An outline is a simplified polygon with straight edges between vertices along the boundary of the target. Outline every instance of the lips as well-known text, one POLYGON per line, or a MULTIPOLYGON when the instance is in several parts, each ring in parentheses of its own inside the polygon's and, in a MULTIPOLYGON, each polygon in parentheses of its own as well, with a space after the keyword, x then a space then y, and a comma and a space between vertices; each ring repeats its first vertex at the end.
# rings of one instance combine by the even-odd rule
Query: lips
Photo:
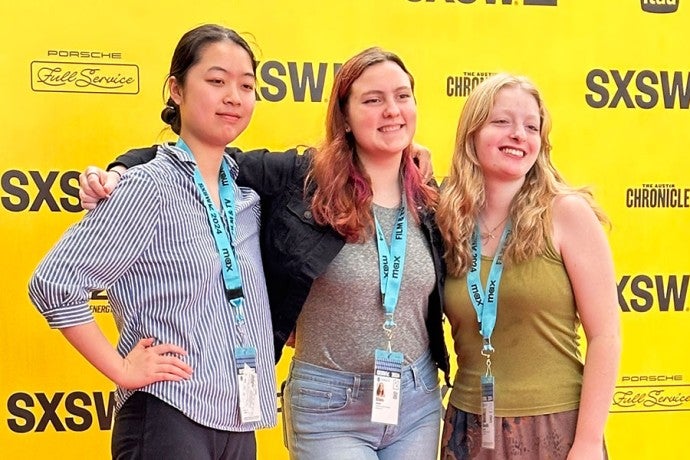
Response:
POLYGON ((236 121, 240 119, 241 117, 239 114, 231 112, 221 112, 216 114, 221 117, 230 121, 236 121))
POLYGON ((386 133, 387 132, 392 132, 400 130, 404 127, 404 124, 397 124, 393 125, 388 125, 378 128, 378 131, 386 133))
POLYGON ((501 152, 514 157, 523 158, 525 155, 525 151, 520 149, 509 147, 504 147, 500 148, 501 152))

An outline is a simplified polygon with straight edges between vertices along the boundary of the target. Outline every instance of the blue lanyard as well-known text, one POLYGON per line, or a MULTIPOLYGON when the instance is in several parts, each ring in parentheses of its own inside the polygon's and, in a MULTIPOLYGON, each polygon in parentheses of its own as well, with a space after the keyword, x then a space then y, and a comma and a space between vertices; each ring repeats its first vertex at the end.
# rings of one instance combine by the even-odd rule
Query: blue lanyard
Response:
POLYGON ((376 227, 378 256, 379 260, 380 288, 382 301, 386 316, 384 329, 389 329, 395 326, 393 317, 398 302, 404 265, 407 236, 407 221, 405 196, 403 195, 400 209, 393 229, 390 246, 388 245, 375 213, 374 218, 376 227))
MULTIPOLYGON (((235 323, 239 326, 245 325, 245 317, 243 311, 243 295, 241 275, 234 247, 232 241, 236 234, 236 222, 235 197, 232 177, 227 162, 223 160, 219 177, 219 190, 221 205, 221 209, 225 211, 229 228, 229 233, 222 222, 222 217, 216 208, 204 183, 199 169, 195 166, 194 175, 194 181, 202 196, 215 242, 220 258, 226 298, 233 309, 235 316, 235 323)), ((176 146, 190 153, 192 152, 180 137, 176 146)))
POLYGON ((497 250, 492 263, 487 281, 487 288, 482 287, 480 276, 481 260, 481 240, 479 227, 475 226, 471 242, 472 256, 472 265, 467 276, 467 284, 470 298, 475 309, 480 326, 480 332, 484 340, 483 353, 489 354, 494 351, 490 339, 496 323, 497 311, 498 291, 503 269, 503 253, 505 249, 505 242, 511 231, 511 222, 509 218, 500 239, 497 250))

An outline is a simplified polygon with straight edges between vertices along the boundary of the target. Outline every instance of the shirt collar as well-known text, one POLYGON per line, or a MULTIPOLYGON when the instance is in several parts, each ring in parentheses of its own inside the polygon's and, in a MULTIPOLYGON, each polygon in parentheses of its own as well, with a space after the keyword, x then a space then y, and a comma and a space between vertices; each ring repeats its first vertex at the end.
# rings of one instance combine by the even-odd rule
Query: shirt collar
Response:
MULTIPOLYGON (((182 162, 190 163, 196 167, 196 161, 188 146, 184 142, 181 138, 178 138, 178 142, 182 141, 181 145, 174 143, 162 143, 159 148, 175 157, 182 162)), ((239 173, 239 168, 235 160, 228 153, 227 147, 224 155, 224 159, 227 163, 230 169, 230 173, 235 180, 239 173)))

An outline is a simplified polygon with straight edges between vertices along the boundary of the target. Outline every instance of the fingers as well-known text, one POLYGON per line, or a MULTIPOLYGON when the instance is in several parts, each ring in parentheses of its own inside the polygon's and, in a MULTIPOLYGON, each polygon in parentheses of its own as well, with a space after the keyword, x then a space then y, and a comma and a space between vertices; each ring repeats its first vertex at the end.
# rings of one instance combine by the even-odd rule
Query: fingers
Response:
POLYGON ((424 183, 428 183, 427 184, 433 179, 433 169, 430 167, 429 167, 424 171, 423 172, 423 177, 424 183))
POLYGON ((128 389, 136 389, 160 381, 178 381, 191 378, 193 369, 179 357, 187 355, 183 348, 170 344, 153 345, 155 338, 144 338, 139 341, 123 360, 123 375, 121 380, 116 383, 121 386, 128 389))
POLYGON ((103 187, 107 178, 108 174, 107 172, 94 166, 90 166, 79 176, 80 188, 84 190, 88 194, 90 194, 104 198, 107 194, 103 187))
POLYGON ((423 160, 418 163, 417 167, 420 175, 424 184, 429 183, 433 177, 433 169, 430 162, 427 160, 423 160))
MULTIPOLYGON (((109 170, 106 174, 105 182, 103 187, 105 191, 109 194, 116 188, 118 184, 121 177, 118 173, 109 170)), ((103 197, 106 198, 108 197, 103 197)))
POLYGON ((146 348, 152 346, 155 340, 153 337, 147 337, 149 338, 144 338, 139 341, 135 347, 136 349, 137 347, 146 348))
POLYGON ((155 370, 155 372, 164 376, 174 376, 180 379, 186 379, 190 378, 193 372, 191 367, 180 359, 172 356, 161 356, 155 370))
POLYGON ((285 346, 292 347, 290 348, 295 348, 295 343, 296 339, 295 335, 295 331, 293 330, 287 340, 285 344, 285 346))
POLYGON ((93 197, 84 193, 80 187, 79 194, 80 203, 83 209, 90 210, 94 209, 100 200, 93 197))
POLYGON ((186 351, 180 347, 172 344, 163 344, 155 346, 149 348, 161 357, 159 363, 171 364, 176 366, 187 374, 191 375, 192 371, 191 367, 175 355, 183 356, 187 355, 186 351))
POLYGON ((99 168, 92 166, 88 166, 84 172, 79 175, 79 186, 80 184, 79 196, 83 209, 93 209, 100 199, 109 197, 110 192, 118 182, 109 176, 117 176, 117 173, 109 173, 99 168), (114 180, 114 185, 108 184, 114 180))
POLYGON ((429 183, 433 178, 433 168, 431 160, 431 153, 427 148, 423 146, 418 144, 413 144, 412 157, 414 159, 424 183, 429 183))

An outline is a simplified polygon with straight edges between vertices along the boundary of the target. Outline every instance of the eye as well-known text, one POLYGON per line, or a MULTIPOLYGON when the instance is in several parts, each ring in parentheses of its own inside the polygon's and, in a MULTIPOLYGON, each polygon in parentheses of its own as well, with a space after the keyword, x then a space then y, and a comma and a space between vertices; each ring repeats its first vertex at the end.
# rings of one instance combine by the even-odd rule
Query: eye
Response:
POLYGON ((533 132, 538 133, 540 132, 540 128, 538 126, 534 125, 529 125, 528 124, 527 129, 533 132))
POLYGON ((225 82, 221 79, 215 78, 211 78, 207 80, 210 83, 214 85, 223 85, 224 83, 225 82))
POLYGON ((402 93, 398 95, 399 99, 407 99, 412 98, 412 94, 410 93, 402 93))
POLYGON ((501 118, 497 118, 499 119, 493 119, 491 123, 499 125, 504 125, 509 123, 507 119, 501 118))
POLYGON ((368 98, 363 101, 364 104, 370 104, 380 102, 380 98, 376 97, 370 97, 372 98, 368 98))
POLYGON ((246 89, 248 91, 254 91, 254 84, 250 83, 246 83, 242 85, 243 89, 246 89))

